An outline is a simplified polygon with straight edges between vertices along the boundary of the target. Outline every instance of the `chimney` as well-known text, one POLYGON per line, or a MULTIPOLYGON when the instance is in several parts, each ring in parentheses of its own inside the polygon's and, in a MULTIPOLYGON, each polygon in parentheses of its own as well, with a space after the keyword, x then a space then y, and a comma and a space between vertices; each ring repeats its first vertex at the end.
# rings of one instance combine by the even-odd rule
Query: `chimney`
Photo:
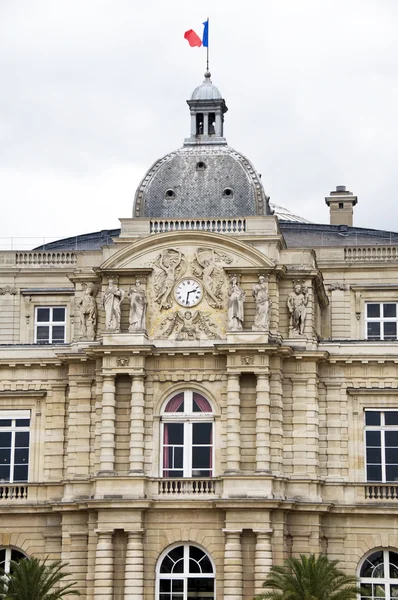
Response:
POLYGON ((330 192, 330 196, 325 198, 326 203, 330 209, 330 225, 340 225, 353 226, 353 208, 357 203, 357 197, 350 192, 346 190, 346 186, 340 186, 336 186, 336 190, 330 192))

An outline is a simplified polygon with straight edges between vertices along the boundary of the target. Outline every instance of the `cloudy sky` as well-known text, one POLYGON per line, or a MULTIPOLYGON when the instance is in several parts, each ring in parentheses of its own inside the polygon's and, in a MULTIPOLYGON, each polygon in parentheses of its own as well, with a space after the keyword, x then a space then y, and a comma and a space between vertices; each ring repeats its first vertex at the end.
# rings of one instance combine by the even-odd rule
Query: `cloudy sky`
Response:
POLYGON ((158 157, 179 147, 189 132, 189 115, 186 101, 195 86, 203 80, 205 49, 190 48, 182 34, 191 27, 201 34, 201 23, 209 16, 212 81, 219 87, 229 107, 224 131, 230 145, 248 156, 261 174, 265 190, 273 201, 315 222, 328 222, 328 210, 323 199, 337 185, 345 185, 360 198, 354 216, 356 226, 398 230, 398 0, 163 0, 0 0, 0 194, 1 200, 0 247, 4 247, 6 237, 62 237, 119 226, 118 217, 131 217, 133 194, 143 174, 158 157))

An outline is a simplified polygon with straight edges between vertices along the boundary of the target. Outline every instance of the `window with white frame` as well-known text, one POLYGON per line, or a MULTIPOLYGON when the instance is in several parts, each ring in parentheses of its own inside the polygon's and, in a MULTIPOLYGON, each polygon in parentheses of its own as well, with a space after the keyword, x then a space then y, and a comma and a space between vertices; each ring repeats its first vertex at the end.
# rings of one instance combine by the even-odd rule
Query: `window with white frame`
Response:
POLYGON ((0 411, 0 482, 27 482, 29 473, 29 453, 30 431, 30 411, 0 411))
POLYGON ((361 600, 391 600, 398 597, 398 553, 391 550, 381 549, 370 554, 363 562, 360 569, 361 600))
POLYGON ((366 458, 366 480, 369 482, 389 482, 398 481, 398 410, 365 410, 365 436, 366 458))
POLYGON ((66 340, 66 307, 36 307, 35 312, 35 343, 40 344, 63 344, 66 340))
POLYGON ((193 598, 200 600, 214 600, 215 596, 215 575, 212 563, 208 555, 201 549, 196 546, 187 544, 183 544, 174 547, 168 551, 166 555, 163 554, 159 560, 157 572, 157 600, 187 600, 193 598))
POLYGON ((398 320, 397 303, 385 302, 373 303, 366 303, 366 338, 369 340, 377 340, 386 341, 397 340, 397 324, 398 320))
POLYGON ((4 547, 0 549, 0 572, 8 574, 10 573, 11 566, 11 562, 18 562, 23 559, 28 557, 24 553, 14 548, 10 547, 4 547))
POLYGON ((191 390, 186 390, 175 395, 166 402, 162 416, 162 431, 161 476, 178 478, 187 477, 213 477, 213 450, 214 420, 212 408, 208 400, 200 394, 191 390))

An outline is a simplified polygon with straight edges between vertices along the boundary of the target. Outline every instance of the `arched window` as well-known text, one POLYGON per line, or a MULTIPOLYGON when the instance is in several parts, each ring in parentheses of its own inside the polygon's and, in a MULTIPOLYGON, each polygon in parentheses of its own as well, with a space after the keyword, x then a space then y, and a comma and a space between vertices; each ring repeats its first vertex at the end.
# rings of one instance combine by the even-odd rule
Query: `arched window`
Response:
POLYGON ((191 598, 196 598, 200 600, 214 600, 215 596, 215 577, 213 565, 209 557, 204 551, 197 547, 189 544, 184 544, 173 548, 159 561, 157 577, 157 600, 187 600, 191 598))
POLYGON ((4 547, 0 549, 0 572, 9 574, 10 570, 11 561, 17 562, 27 557, 25 554, 18 550, 10 547, 4 547))
POLYGON ((364 560, 360 570, 360 583, 363 590, 361 596, 362 600, 390 600, 398 597, 398 552, 387 550, 378 550, 370 555, 364 560))
POLYGON ((178 393, 166 403, 162 417, 162 436, 161 477, 213 477, 213 452, 214 420, 211 405, 205 397, 198 393, 191 390, 178 393))

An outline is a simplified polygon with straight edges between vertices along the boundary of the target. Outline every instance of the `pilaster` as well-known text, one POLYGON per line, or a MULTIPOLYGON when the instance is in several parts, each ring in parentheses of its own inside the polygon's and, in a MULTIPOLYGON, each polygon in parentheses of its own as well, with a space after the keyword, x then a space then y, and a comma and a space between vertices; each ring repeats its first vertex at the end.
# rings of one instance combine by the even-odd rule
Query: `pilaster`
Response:
POLYGON ((97 536, 97 542, 95 568, 95 600, 113 600, 113 574, 114 570, 113 557, 113 530, 107 531, 96 530, 97 536))
POLYGON ((115 375, 107 375, 103 375, 102 398, 101 433, 100 468, 99 475, 114 475, 115 457, 115 447, 116 443, 115 438, 116 431, 115 424, 116 415, 115 411, 116 405, 116 394, 115 375))
POLYGON ((270 398, 269 375, 265 373, 257 373, 256 400, 256 473, 270 473, 270 398))
POLYGON ((144 596, 144 555, 143 534, 144 530, 140 529, 133 531, 127 531, 127 546, 126 555, 125 578, 125 589, 124 600, 143 600, 144 596))
POLYGON ((226 468, 225 474, 233 474, 240 473, 240 463, 241 459, 240 444, 240 375, 237 373, 227 373, 227 447, 226 451, 227 455, 226 468))
POLYGON ((242 555, 241 538, 242 530, 236 530, 222 529, 225 536, 224 569, 224 591, 223 600, 242 600, 243 596, 243 568, 242 555))
POLYGON ((129 473, 132 475, 142 475, 144 472, 144 422, 145 417, 144 412, 145 398, 144 375, 140 374, 132 374, 131 399, 130 428, 130 469, 129 473))
POLYGON ((255 560, 255 594, 259 594, 264 591, 262 584, 268 575, 272 565, 272 545, 271 540, 273 531, 271 528, 266 530, 253 530, 256 535, 255 560))

